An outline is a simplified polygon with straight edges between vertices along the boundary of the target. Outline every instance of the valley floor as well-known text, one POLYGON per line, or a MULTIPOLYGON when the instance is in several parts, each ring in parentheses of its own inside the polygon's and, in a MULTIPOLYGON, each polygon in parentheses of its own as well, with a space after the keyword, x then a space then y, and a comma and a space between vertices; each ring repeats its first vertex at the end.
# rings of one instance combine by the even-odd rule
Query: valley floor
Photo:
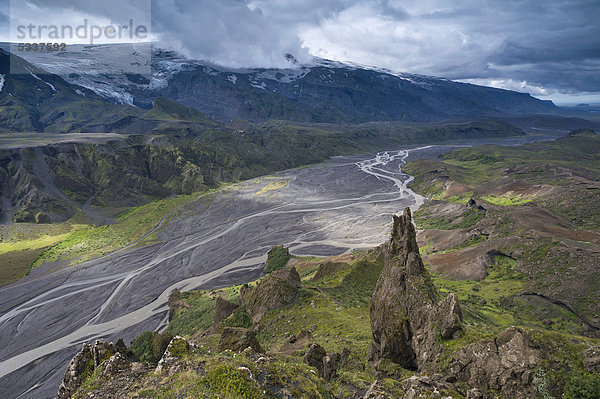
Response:
MULTIPOLYGON (((417 225, 426 230, 420 237, 426 263, 437 273, 435 257, 484 247, 494 240, 488 230, 503 226, 493 214, 508 209, 526 208, 532 198, 502 193, 477 192, 464 181, 463 192, 446 191, 445 185, 434 192, 428 188, 451 179, 435 177, 442 169, 428 175, 432 156, 447 151, 448 147, 429 146, 418 150, 381 153, 372 158, 340 157, 321 165, 294 170, 229 186, 207 194, 173 198, 126 213, 112 228, 83 229, 58 245, 56 255, 46 252, 44 256, 57 271, 48 275, 34 273, 27 280, 1 288, 0 381, 10 395, 18 396, 32 387, 27 395, 52 396, 64 371, 65 364, 81 344, 94 338, 131 340, 144 330, 166 328, 169 293, 174 289, 217 288, 252 280, 260 274, 267 250, 275 244, 286 244, 298 257, 336 255, 345 264, 326 285, 308 284, 302 297, 302 312, 284 324, 274 322, 272 332, 258 337, 269 348, 283 345, 285 337, 304 325, 311 303, 323 300, 327 310, 309 317, 324 322, 340 317, 339 324, 324 325, 318 330, 328 351, 350 346, 354 357, 362 358, 369 333, 355 321, 365 319, 369 288, 356 265, 361 253, 350 255, 353 251, 371 248, 384 241, 390 225, 389 216, 407 205, 417 207, 424 199, 405 186, 412 179, 399 171, 407 156, 424 156, 430 159, 409 164, 407 170, 416 177, 410 188, 444 201, 427 203, 416 216, 417 225), (103 254, 103 246, 91 248, 87 245, 107 236, 111 247, 103 254), (136 243, 125 250, 114 252, 122 242, 136 243), (438 206, 449 206, 448 220, 440 221, 445 211, 438 206), (476 204, 469 207, 459 203, 475 197, 476 204), (338 338, 349 328, 353 329, 347 340, 338 338), (75 258, 78 266, 60 269, 75 258), (433 246, 453 239, 442 249, 433 246), (479 223, 487 229, 476 235, 479 223), (344 282, 347 275, 360 278, 344 282), (80 256, 92 253, 94 260, 80 256), (114 238, 125 233, 123 241, 114 238), (476 208, 481 203, 485 211, 476 208)), ((565 304, 550 308, 553 313, 542 319, 530 317, 527 312, 536 313, 537 300, 547 309, 546 291, 528 293, 521 290, 525 285, 518 252, 494 252, 489 249, 484 275, 462 282, 451 275, 437 274, 436 281, 442 291, 456 291, 466 303, 466 321, 473 327, 463 340, 470 342, 512 324, 561 330, 575 334, 593 334, 594 310, 559 298, 565 304), (510 300, 532 301, 524 304, 509 305, 510 300), (513 315, 510 305, 519 309, 513 315)), ((323 261, 309 258, 298 258, 298 269, 305 281, 323 261)), ((178 331, 171 323, 168 332, 192 335, 192 330, 178 331)), ((594 224, 595 218, 583 215, 585 222, 594 224)), ((592 238, 580 245, 596 246, 592 238)), ((591 235, 596 227, 592 225, 587 230, 591 235)), ((583 193, 595 193, 582 186, 583 193)))
MULTIPOLYGON (((203 398, 221 397, 408 398, 509 398, 502 388, 513 389, 520 384, 539 398, 597 398, 600 391, 600 354, 598 274, 600 246, 598 201, 600 193, 600 136, 584 131, 556 141, 515 147, 487 146, 452 151, 438 159, 416 159, 402 168, 416 177, 409 187, 431 198, 415 214, 422 257, 441 295, 456 293, 462 305, 463 325, 460 336, 440 340, 443 351, 435 368, 418 373, 387 362, 376 367, 367 360, 368 345, 372 341, 369 306, 386 255, 381 247, 330 257, 287 256, 282 248, 273 249, 267 262, 268 270, 285 265, 298 271, 299 285, 289 297, 275 282, 274 273, 249 284, 262 295, 252 299, 273 303, 258 314, 244 287, 240 285, 203 291, 175 292, 169 300, 170 322, 164 333, 139 336, 130 347, 149 364, 137 367, 122 365, 124 373, 112 374, 101 364, 83 386, 76 397, 102 397, 116 393, 129 397, 152 398, 190 397, 203 398), (510 345, 517 345, 504 361, 514 362, 513 374, 506 380, 486 380, 487 388, 450 379, 452 363, 477 343, 491 342, 500 347, 505 339, 512 336, 510 345), (311 363, 315 344, 322 346, 328 355, 339 360, 332 375, 311 363), (156 370, 154 365, 162 356, 151 351, 162 339, 164 348, 172 336, 184 336, 192 345, 175 338, 156 370), (235 340, 224 338, 233 331, 256 332, 256 340, 237 345, 235 340), (176 342, 181 350, 173 351, 176 342)), ((493 374, 493 364, 481 366, 480 375, 493 374)), ((477 356, 485 356, 485 343, 475 347, 477 356)), ((532 397, 522 391, 516 397, 532 397)))

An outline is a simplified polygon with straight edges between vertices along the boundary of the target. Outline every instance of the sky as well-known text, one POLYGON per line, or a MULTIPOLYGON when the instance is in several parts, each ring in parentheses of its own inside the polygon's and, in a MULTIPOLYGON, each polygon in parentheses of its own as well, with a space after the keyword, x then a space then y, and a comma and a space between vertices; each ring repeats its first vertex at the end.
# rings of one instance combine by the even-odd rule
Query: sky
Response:
MULTIPOLYGON (((12 0, 8 9, 6 0, 0 0, 0 23, 5 29, 0 38, 15 37, 15 27, 20 24, 77 25, 85 19, 101 27, 133 21, 148 28, 148 36, 137 40, 157 40, 162 47, 175 49, 190 57, 233 67, 290 67, 284 56, 291 53, 302 63, 316 57, 386 68, 394 71, 436 76, 461 81, 531 93, 538 98, 551 99, 558 103, 600 103, 600 1, 596 0, 397 0, 102 0, 12 0)), ((102 37, 96 41, 116 41, 102 37)))

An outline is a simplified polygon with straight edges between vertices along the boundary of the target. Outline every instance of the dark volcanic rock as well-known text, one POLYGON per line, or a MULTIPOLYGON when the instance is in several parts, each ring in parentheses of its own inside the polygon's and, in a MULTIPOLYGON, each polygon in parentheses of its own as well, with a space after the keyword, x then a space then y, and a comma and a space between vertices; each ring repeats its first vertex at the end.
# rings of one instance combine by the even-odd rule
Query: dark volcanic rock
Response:
POLYGON ((223 320, 230 316, 230 315, 240 306, 236 304, 226 300, 219 296, 217 296, 216 301, 216 305, 213 318, 213 325, 216 326, 223 320))
POLYGON ((466 205, 466 207, 480 211, 484 211, 485 212, 486 210, 483 206, 478 203, 477 202, 475 199, 471 198, 472 199, 469 199, 466 205))
POLYGON ((291 302, 301 284, 300 277, 295 268, 291 267, 275 271, 269 275, 254 288, 250 288, 245 284, 240 291, 240 302, 246 309, 255 324, 259 322, 267 311, 274 309, 291 302))
POLYGON ((336 352, 330 355, 326 355, 323 360, 323 364, 322 377, 324 380, 329 381, 333 379, 337 376, 337 372, 342 362, 342 355, 336 352))
POLYGON ((328 355, 323 347, 316 343, 312 343, 304 356, 304 362, 310 366, 317 368, 319 376, 323 378, 324 380, 329 381, 335 378, 338 370, 342 364, 345 356, 337 352, 330 355, 328 355))
POLYGON ((415 228, 412 223, 410 209, 406 208, 402 217, 394 216, 394 226, 390 241, 384 245, 384 266, 371 301, 370 316, 373 339, 369 351, 369 359, 377 364, 383 359, 388 359, 408 369, 420 369, 427 363, 435 360, 435 356, 439 354, 438 331, 441 331, 443 338, 450 338, 460 331, 462 316, 459 303, 453 293, 439 303, 439 296, 422 262, 416 240, 415 228))
POLYGON ((219 344, 219 351, 231 350, 237 352, 241 352, 250 347, 256 352, 263 353, 264 351, 257 339, 254 331, 252 330, 240 328, 226 327, 223 331, 219 344))
POLYGON ((313 343, 306 352, 304 356, 304 362, 310 366, 317 368, 319 374, 322 374, 323 366, 323 360, 326 356, 326 352, 324 348, 319 344, 313 343))
POLYGON ((456 333, 460 331, 462 323, 462 311, 457 296, 453 293, 451 293, 442 301, 438 305, 437 314, 439 318, 439 326, 441 337, 444 339, 449 339, 454 338, 456 333))

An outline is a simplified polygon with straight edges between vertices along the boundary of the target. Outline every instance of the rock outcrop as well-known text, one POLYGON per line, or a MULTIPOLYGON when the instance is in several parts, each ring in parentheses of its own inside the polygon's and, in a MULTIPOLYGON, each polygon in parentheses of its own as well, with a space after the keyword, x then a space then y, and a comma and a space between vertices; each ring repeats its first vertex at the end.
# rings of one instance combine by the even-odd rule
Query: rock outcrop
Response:
POLYGON ((475 343, 461 349, 453 356, 447 371, 449 376, 458 381, 466 382, 470 386, 475 386, 493 390, 501 391, 509 397, 519 399, 537 397, 536 389, 532 383, 536 368, 540 365, 542 358, 541 351, 525 331, 515 327, 510 327, 501 333, 495 338, 475 343))
POLYGON ((595 372, 600 373, 600 347, 593 347, 588 349, 583 352, 583 365, 587 372, 595 372))
POLYGON ((240 291, 240 302, 246 309, 254 324, 258 324, 267 311, 277 308, 291 302, 301 284, 300 276, 294 267, 274 271, 263 280, 255 288, 250 288, 245 284, 240 291))
POLYGON ((414 399, 430 397, 447 398, 456 397, 453 395, 457 395, 457 388, 454 384, 447 382, 440 374, 435 374, 431 376, 421 375, 415 375, 409 378, 402 380, 401 384, 405 392, 404 399, 414 399))
POLYGON ((256 352, 263 353, 264 351, 257 339, 254 331, 249 329, 229 327, 224 328, 224 329, 219 342, 218 350, 221 352, 226 350, 230 350, 236 352, 241 352, 250 347, 256 352))
POLYGON ((383 246, 384 256, 384 267, 378 281, 371 301, 370 312, 371 327, 373 339, 370 346, 368 356, 377 365, 385 358, 408 369, 416 370, 433 361, 440 352, 438 330, 444 339, 456 337, 461 328, 462 316, 460 305, 455 295, 451 294, 441 301, 428 273, 425 269, 419 253, 416 237, 415 229, 412 223, 410 209, 406 208, 402 216, 394 216, 394 225, 390 241, 383 246))
POLYGON ((328 355, 323 347, 319 344, 313 343, 309 347, 304 356, 304 362, 310 366, 316 368, 320 377, 327 381, 334 379, 337 375, 337 373, 343 362, 344 357, 348 357, 336 352, 332 354, 328 355))
POLYGON ((320 345, 316 343, 312 343, 309 347, 305 353, 303 359, 306 364, 317 369, 320 375, 322 373, 323 365, 323 360, 326 355, 325 349, 320 345))
POLYGON ((65 399, 70 398, 75 394, 82 384, 103 362, 105 366, 101 373, 104 375, 111 375, 115 373, 124 366, 135 360, 135 355, 122 344, 122 339, 116 344, 106 342, 96 341, 93 345, 89 344, 83 344, 81 351, 72 359, 63 378, 57 394, 57 399, 65 399))
POLYGON ((215 309, 213 317, 213 325, 216 326, 223 320, 230 316, 239 306, 239 305, 232 302, 226 300, 219 296, 217 296, 215 309))
POLYGON ((191 348, 191 344, 187 340, 179 336, 175 336, 170 342, 164 352, 156 367, 155 371, 159 373, 164 370, 169 370, 169 373, 172 374, 178 371, 177 364, 178 360, 184 355, 189 352, 191 348))
POLYGON ((287 264, 291 256, 288 248, 283 246, 274 246, 268 251, 267 256, 267 260, 265 264, 264 273, 268 274, 276 270, 283 269, 287 264))

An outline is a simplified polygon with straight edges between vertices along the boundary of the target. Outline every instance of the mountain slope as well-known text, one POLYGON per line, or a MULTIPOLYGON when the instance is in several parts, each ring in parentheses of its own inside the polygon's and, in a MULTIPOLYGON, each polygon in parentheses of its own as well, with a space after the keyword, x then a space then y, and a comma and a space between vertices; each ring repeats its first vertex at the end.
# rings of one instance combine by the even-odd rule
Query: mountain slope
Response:
POLYGON ((128 46, 112 45, 80 49, 74 46, 72 51, 56 56, 51 55, 41 59, 32 59, 44 68, 115 102, 133 104, 149 109, 156 97, 165 97, 196 109, 217 120, 245 119, 257 122, 272 119, 279 119, 310 122, 357 123, 372 121, 403 121, 424 122, 487 116, 492 117, 520 114, 553 113, 559 110, 551 102, 538 100, 528 94, 449 81, 444 79, 417 75, 393 73, 389 71, 316 59, 309 65, 291 64, 289 69, 233 69, 188 59, 174 52, 155 50, 152 54, 153 75, 148 76, 132 73, 121 73, 138 54, 128 46), (89 60, 93 60, 94 68, 89 67, 89 60))
POLYGON ((416 177, 411 187, 417 192, 435 198, 416 212, 417 227, 428 230, 419 236, 425 262, 439 275, 454 280, 454 289, 461 287, 460 294, 472 301, 496 302, 503 311, 513 314, 514 320, 526 319, 559 331, 569 330, 586 335, 600 337, 600 222, 598 218, 600 198, 600 136, 589 130, 578 130, 559 140, 516 147, 484 146, 454 151, 443 155, 442 160, 418 160, 407 164, 403 170, 416 177), (486 284, 488 276, 504 275, 503 287, 486 284), (494 264, 499 257, 504 259, 505 265, 494 264))
POLYGON ((117 104, 82 87, 69 83, 59 76, 38 68, 19 57, 0 49, 0 74, 3 78, 3 85, 0 91, 0 130, 11 131, 47 131, 51 132, 106 131, 102 126, 109 125, 130 117, 142 114, 144 112, 133 107, 117 104))
POLYGON ((351 67, 340 64, 325 64, 301 69, 302 73, 295 78, 289 79, 290 71, 259 69, 246 72, 230 72, 207 66, 199 66, 180 71, 169 79, 168 86, 158 91, 162 95, 182 103, 199 109, 217 119, 229 119, 240 118, 258 121, 269 119, 282 119, 318 122, 357 123, 371 121, 403 121, 424 122, 485 116, 530 113, 548 113, 557 111, 553 104, 538 100, 526 94, 459 83, 435 78, 410 75, 395 75, 378 71, 351 67))

